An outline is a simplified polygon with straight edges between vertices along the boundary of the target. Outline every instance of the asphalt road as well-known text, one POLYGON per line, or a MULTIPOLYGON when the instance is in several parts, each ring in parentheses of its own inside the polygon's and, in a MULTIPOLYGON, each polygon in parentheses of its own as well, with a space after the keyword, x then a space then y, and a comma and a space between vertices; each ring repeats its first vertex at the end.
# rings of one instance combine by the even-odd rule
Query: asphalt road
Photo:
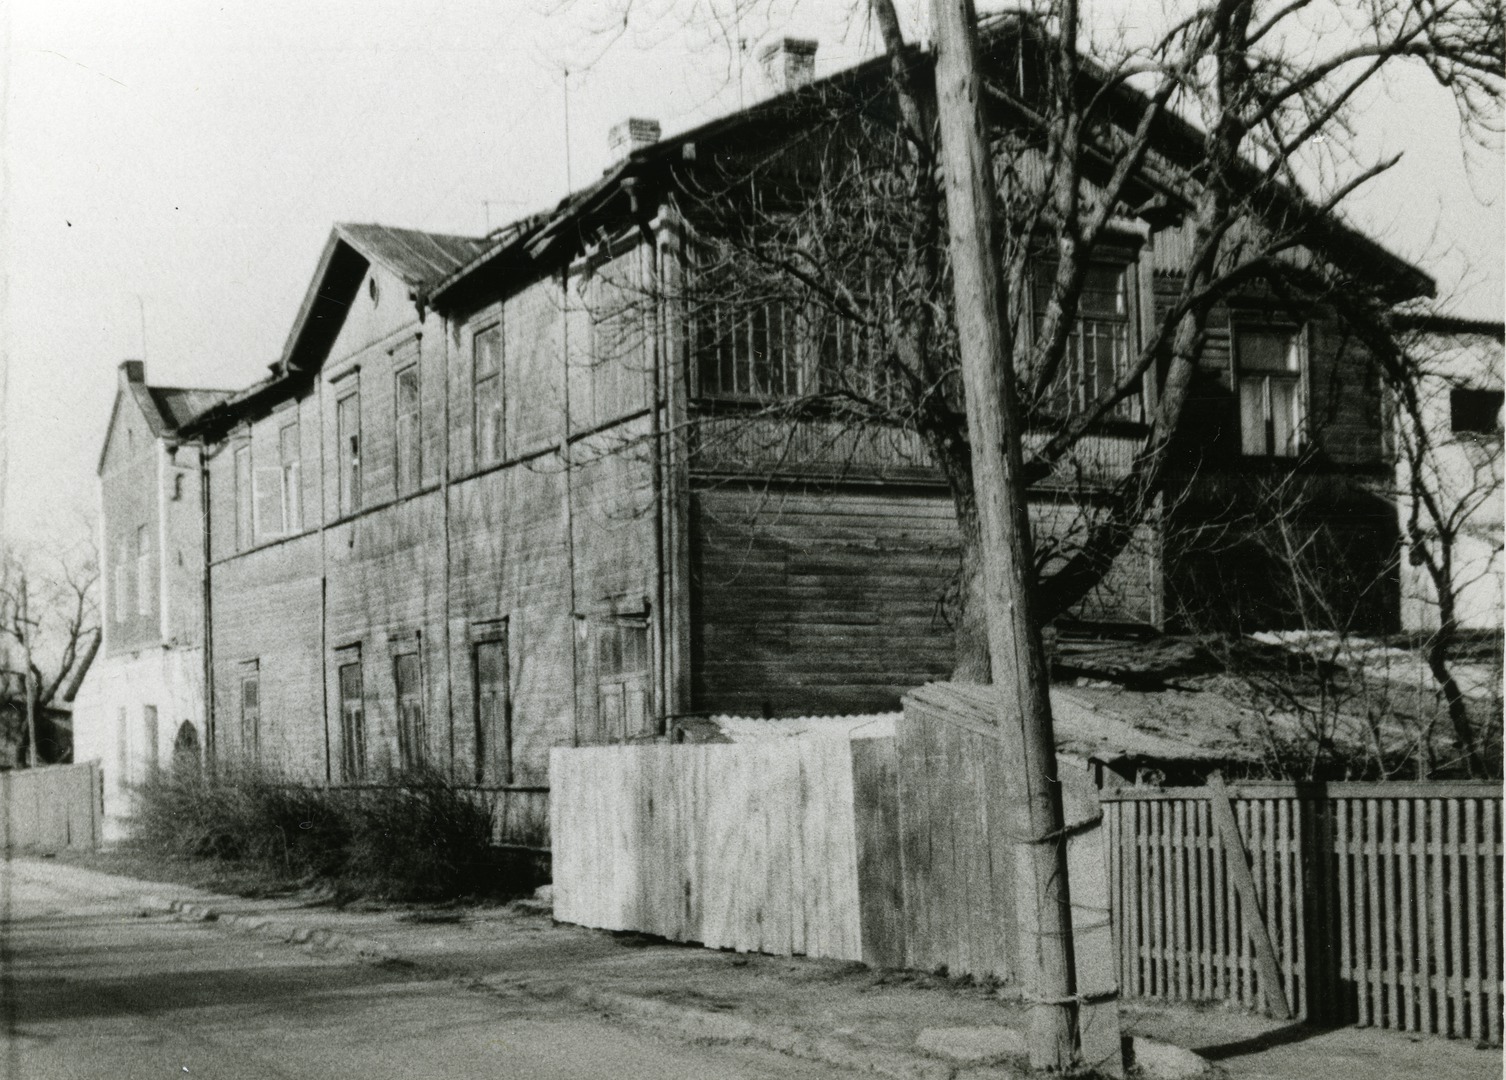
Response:
POLYGON ((754 1048, 686 1045, 624 1028, 571 1006, 481 992, 403 965, 365 963, 339 954, 324 955, 139 912, 135 895, 87 890, 35 863, 0 861, 0 1080, 211 1078, 215 1080, 358 1078, 465 1078, 725 1080, 831 1077, 833 1070, 754 1048))

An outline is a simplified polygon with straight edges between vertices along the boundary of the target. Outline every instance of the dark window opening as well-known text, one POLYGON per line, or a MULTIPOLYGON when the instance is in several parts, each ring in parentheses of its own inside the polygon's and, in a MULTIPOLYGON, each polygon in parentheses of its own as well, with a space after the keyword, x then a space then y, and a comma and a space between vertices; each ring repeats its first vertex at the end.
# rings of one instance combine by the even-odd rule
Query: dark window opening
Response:
POLYGON ((424 716, 420 657, 417 651, 394 656, 394 670, 397 698, 399 751, 402 770, 407 771, 421 770, 426 762, 426 734, 424 716))
POLYGON ((346 782, 358 782, 365 779, 367 758, 362 677, 362 664, 358 660, 340 665, 338 669, 338 683, 340 710, 341 752, 341 777, 346 782))
POLYGON ((261 738, 259 673, 242 676, 240 683, 240 721, 242 750, 246 760, 251 763, 259 763, 261 738))
POLYGON ((360 402, 359 393, 352 393, 340 399, 337 405, 337 430, 339 465, 339 507, 342 515, 353 513, 361 507, 361 459, 360 402))
POLYGON ((1492 436, 1502 434, 1502 411, 1506 396, 1503 391, 1463 388, 1453 388, 1450 393, 1450 422, 1451 432, 1456 435, 1492 436))
POLYGON ((513 737, 508 686, 508 661, 506 639, 477 642, 474 647, 474 664, 477 744, 476 759, 477 781, 481 783, 514 783, 513 737))

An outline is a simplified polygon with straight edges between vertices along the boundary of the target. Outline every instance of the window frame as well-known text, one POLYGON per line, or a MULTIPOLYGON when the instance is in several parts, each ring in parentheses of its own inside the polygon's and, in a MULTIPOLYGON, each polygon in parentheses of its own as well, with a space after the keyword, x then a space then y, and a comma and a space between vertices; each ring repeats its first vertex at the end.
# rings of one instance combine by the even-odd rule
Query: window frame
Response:
POLYGON ((302 530, 301 458, 302 454, 300 419, 295 410, 291 419, 281 424, 278 430, 280 503, 283 535, 294 534, 302 530), (288 432, 293 432, 291 459, 288 452, 288 432))
POLYGON ((340 739, 340 775, 342 783, 361 783, 369 779, 370 767, 364 688, 364 673, 359 645, 336 650, 336 686, 340 739), (354 695, 349 695, 352 683, 347 677, 347 672, 354 672, 354 695))
POLYGON ((150 530, 147 524, 137 526, 136 535, 136 590, 137 594, 136 611, 137 616, 146 617, 153 614, 153 607, 151 603, 153 574, 151 565, 150 530))
POLYGON ((1237 421, 1240 456, 1247 459, 1292 460, 1301 457, 1309 443, 1307 428, 1309 351, 1307 325, 1288 321, 1263 319, 1257 315, 1231 317, 1229 359, 1237 421), (1287 342, 1288 367, 1280 370, 1246 366, 1241 357, 1241 340, 1256 335, 1285 338, 1287 342), (1260 384, 1263 421, 1264 449, 1259 451, 1249 449, 1248 430, 1245 406, 1245 383, 1260 384), (1275 399, 1271 390, 1275 382, 1291 388, 1291 442, 1287 447, 1277 446, 1275 399))
POLYGON ((417 638, 406 640, 391 653, 400 770, 406 773, 420 771, 428 765, 427 720, 425 705, 425 682, 421 648, 417 638), (406 688, 403 672, 404 665, 412 661, 416 686, 406 688), (412 723, 412 716, 404 706, 416 705, 416 723, 412 723))
MULTIPOLYGON (((1088 276, 1096 270, 1108 270, 1116 274, 1116 298, 1123 312, 1084 312, 1083 298, 1106 291, 1090 287, 1091 280, 1086 276, 1078 300, 1078 310, 1055 381, 1046 392, 1040 411, 1053 416, 1074 416, 1089 409, 1106 387, 1101 377, 1102 371, 1095 348, 1091 382, 1094 392, 1089 393, 1087 338, 1083 330, 1086 323, 1116 327, 1109 335, 1109 376, 1115 385, 1136 360, 1139 351, 1140 301, 1140 263, 1133 253, 1125 251, 1118 258, 1104 252, 1088 261, 1088 276), (1058 403, 1065 403, 1065 410, 1058 408, 1058 403)), ((1030 315, 1028 325, 1032 344, 1038 341, 1054 281, 1055 261, 1045 259, 1032 261, 1029 294, 1030 315)), ((1148 410, 1145 379, 1143 373, 1137 390, 1130 391, 1101 418, 1103 422, 1144 424, 1148 410)), ((1092 339, 1101 340, 1096 328, 1092 339)))
POLYGON ((393 371, 394 444, 393 452, 394 490, 399 497, 415 493, 422 488, 422 376, 417 356, 408 356, 393 371), (411 411, 405 413, 403 407, 403 382, 408 375, 412 377, 413 392, 411 411), (405 466, 411 474, 405 484, 405 466), (405 420, 409 421, 405 435, 405 420))
POLYGON ((235 504, 235 550, 240 551, 248 550, 255 545, 254 521, 255 491, 251 439, 247 436, 240 439, 235 443, 232 451, 235 504))
POLYGON ((362 452, 361 393, 359 383, 342 388, 336 399, 336 420, 335 424, 337 477, 337 508, 340 518, 358 513, 362 506, 362 452), (342 421, 347 413, 354 421, 354 432, 347 432, 342 421))
POLYGON ((249 762, 258 766, 261 762, 262 728, 262 699, 259 660, 252 660, 241 663, 237 682, 239 731, 242 755, 249 762), (248 704, 248 688, 251 699, 248 704))
POLYGON ((516 776, 515 739, 513 724, 511 687, 511 659, 509 654, 508 621, 504 619, 473 626, 471 634, 471 662, 474 733, 476 741, 474 771, 477 784, 499 783, 505 786, 514 784, 516 776), (493 731, 488 733, 483 701, 481 653, 483 649, 495 649, 498 661, 497 698, 491 715, 493 731), (500 747, 492 745, 500 740, 500 747))
POLYGON ((473 444, 476 466, 480 468, 500 463, 506 456, 505 376, 506 358, 506 339, 503 320, 500 316, 478 327, 472 333, 471 364, 473 444), (484 340, 493 338, 496 342, 494 369, 482 375, 481 360, 484 340), (485 447, 483 417, 488 410, 494 418, 493 447, 485 447))

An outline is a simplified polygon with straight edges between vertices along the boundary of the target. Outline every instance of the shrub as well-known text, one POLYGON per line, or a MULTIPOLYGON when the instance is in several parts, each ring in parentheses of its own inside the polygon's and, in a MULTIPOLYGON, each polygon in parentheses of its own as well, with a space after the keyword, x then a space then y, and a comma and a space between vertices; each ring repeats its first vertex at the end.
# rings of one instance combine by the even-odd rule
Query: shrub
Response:
POLYGON ((275 774, 244 768, 223 768, 214 776, 192 767, 161 770, 134 789, 132 840, 149 851, 196 859, 217 859, 245 864, 286 882, 331 885, 337 893, 370 895, 399 900, 440 900, 466 895, 519 895, 542 880, 535 862, 493 847, 494 807, 485 793, 458 785, 435 773, 404 777, 402 785, 338 788, 290 782, 275 774))

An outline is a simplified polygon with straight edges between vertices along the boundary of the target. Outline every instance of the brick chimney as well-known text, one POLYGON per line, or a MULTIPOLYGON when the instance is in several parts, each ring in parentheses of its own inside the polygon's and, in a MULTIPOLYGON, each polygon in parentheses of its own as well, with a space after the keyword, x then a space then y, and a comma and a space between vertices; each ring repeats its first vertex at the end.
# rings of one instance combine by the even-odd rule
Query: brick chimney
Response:
POLYGON ((813 82, 815 75, 815 58, 819 43, 815 40, 786 37, 765 47, 759 54, 759 59, 771 88, 778 94, 797 90, 813 82))
POLYGON ((657 120, 641 118, 629 118, 616 123, 608 131, 608 159, 611 164, 615 164, 625 158, 634 151, 645 148, 658 142, 661 136, 661 126, 657 120))

